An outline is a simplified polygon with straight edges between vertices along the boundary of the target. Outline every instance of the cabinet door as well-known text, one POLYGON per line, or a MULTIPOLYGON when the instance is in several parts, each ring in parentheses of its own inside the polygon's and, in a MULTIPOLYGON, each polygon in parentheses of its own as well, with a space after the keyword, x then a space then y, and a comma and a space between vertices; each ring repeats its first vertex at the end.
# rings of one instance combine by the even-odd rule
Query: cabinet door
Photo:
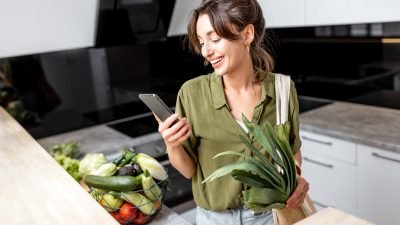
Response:
POLYGON ((346 141, 340 139, 318 134, 311 132, 300 130, 300 135, 302 142, 302 146, 301 148, 303 152, 307 152, 344 162, 350 163, 351 164, 355 164, 356 160, 356 144, 352 142, 346 141))
POLYGON ((400 154, 388 151, 386 151, 362 145, 358 145, 358 182, 359 216, 377 224, 384 225, 394 225, 400 224, 400 216, 398 204, 400 201, 400 154))
POLYGON ((300 135, 302 141, 302 145, 301 149, 303 157, 303 176, 307 179, 310 184, 310 196, 317 206, 323 207, 332 206, 351 213, 356 213, 356 144, 336 138, 326 136, 307 131, 301 130, 300 135))
POLYGON ((318 0, 306 0, 305 4, 306 6, 306 25, 326 25, 343 24, 366 23, 383 22, 400 21, 400 15, 397 10, 400 8, 400 1, 396 0, 326 0, 322 1, 318 0))
POLYGON ((269 28, 286 27, 290 27, 305 26, 305 0, 259 0, 258 2, 262 8, 263 12, 266 22, 266 27, 269 28))
POLYGON ((310 186, 309 194, 311 198, 317 206, 324 207, 334 207, 353 214, 356 214, 356 166, 347 163, 310 153, 305 151, 303 153, 303 163, 302 167, 303 173, 303 177, 309 182, 310 186))
POLYGON ((60 0, 56 1, 50 0, 31 1, 29 0, 19 0, 17 1, 1 1, 0 5, 0 25, 1 29, 0 40, 0 58, 49 52, 88 47, 93 46, 96 38, 96 28, 99 4, 99 0, 88 0, 80 1, 60 0))

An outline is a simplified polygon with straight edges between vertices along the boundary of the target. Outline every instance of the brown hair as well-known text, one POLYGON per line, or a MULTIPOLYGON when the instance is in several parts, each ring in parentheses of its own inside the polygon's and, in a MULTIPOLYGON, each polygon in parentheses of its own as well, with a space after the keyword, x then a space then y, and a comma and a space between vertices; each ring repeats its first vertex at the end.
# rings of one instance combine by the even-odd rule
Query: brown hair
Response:
MULTIPOLYGON (((205 14, 209 16, 211 24, 217 35, 228 40, 239 40, 241 37, 238 32, 241 32, 247 25, 252 24, 254 27, 254 38, 250 46, 250 52, 253 65, 254 71, 261 69, 267 72, 272 72, 274 65, 273 57, 264 49, 265 21, 263 17, 262 9, 256 0, 204 0, 200 6, 192 12, 187 29, 191 49, 200 55, 201 49, 197 34, 197 21, 199 16, 205 14)), ((256 73, 256 80, 261 80, 264 78, 259 76, 260 73, 256 73)))

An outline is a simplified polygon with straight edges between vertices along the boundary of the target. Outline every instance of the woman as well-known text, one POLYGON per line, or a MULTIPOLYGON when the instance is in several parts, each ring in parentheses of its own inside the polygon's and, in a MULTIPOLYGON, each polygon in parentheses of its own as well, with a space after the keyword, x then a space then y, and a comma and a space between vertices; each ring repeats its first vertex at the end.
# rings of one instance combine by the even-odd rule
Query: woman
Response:
MULTIPOLYGON (((271 210, 256 216, 244 206, 240 196, 244 186, 230 176, 225 176, 211 182, 202 184, 203 180, 214 171, 223 166, 242 160, 240 157, 228 156, 211 159, 218 153, 229 150, 250 154, 250 152, 240 140, 239 135, 246 135, 241 119, 242 113, 253 122, 261 125, 266 120, 275 125, 276 114, 274 82, 273 61, 270 55, 261 47, 265 32, 265 24, 261 8, 256 0, 206 0, 192 13, 188 27, 188 38, 195 51, 203 56, 206 63, 210 63, 214 69, 213 73, 195 78, 186 82, 181 88, 178 94, 176 109, 176 113, 163 122, 159 121, 159 131, 163 136, 172 165, 187 178, 192 180, 192 184, 194 199, 197 205, 197 224, 273 224, 271 210), (178 117, 180 122, 173 124, 178 117)), ((292 81, 291 86, 289 113, 289 120, 291 127, 289 139, 295 158, 301 166, 301 160, 298 117, 298 104, 296 92, 292 81)), ((287 202, 286 208, 298 208, 302 203, 308 190, 308 183, 300 175, 301 171, 298 166, 297 187, 287 202)))

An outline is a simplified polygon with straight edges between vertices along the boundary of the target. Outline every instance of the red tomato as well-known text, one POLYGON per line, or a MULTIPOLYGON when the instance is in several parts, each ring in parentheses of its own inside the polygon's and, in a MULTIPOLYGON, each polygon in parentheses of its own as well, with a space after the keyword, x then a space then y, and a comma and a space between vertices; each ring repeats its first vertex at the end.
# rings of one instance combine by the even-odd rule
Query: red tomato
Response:
POLYGON ((137 218, 134 221, 135 225, 141 225, 146 224, 147 221, 148 223, 149 218, 150 217, 146 215, 139 211, 138 212, 137 218))
POLYGON ((112 212, 111 214, 114 218, 115 219, 122 225, 125 225, 126 223, 125 221, 118 212, 112 212))
POLYGON ((127 202, 123 203, 119 211, 119 215, 124 219, 128 221, 134 220, 137 216, 138 212, 137 208, 131 204, 127 202))

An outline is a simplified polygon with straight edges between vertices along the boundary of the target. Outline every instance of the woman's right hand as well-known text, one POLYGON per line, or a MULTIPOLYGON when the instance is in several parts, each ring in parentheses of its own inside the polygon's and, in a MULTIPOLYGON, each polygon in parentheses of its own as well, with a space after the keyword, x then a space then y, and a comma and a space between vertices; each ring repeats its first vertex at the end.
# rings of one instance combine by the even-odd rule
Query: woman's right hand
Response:
POLYGON ((156 116, 155 117, 159 124, 158 130, 162 136, 164 140, 167 147, 167 151, 176 147, 180 146, 182 142, 186 140, 190 135, 192 130, 192 128, 190 124, 187 120, 186 118, 181 118, 179 119, 177 114, 174 114, 169 117, 163 122, 156 116))

